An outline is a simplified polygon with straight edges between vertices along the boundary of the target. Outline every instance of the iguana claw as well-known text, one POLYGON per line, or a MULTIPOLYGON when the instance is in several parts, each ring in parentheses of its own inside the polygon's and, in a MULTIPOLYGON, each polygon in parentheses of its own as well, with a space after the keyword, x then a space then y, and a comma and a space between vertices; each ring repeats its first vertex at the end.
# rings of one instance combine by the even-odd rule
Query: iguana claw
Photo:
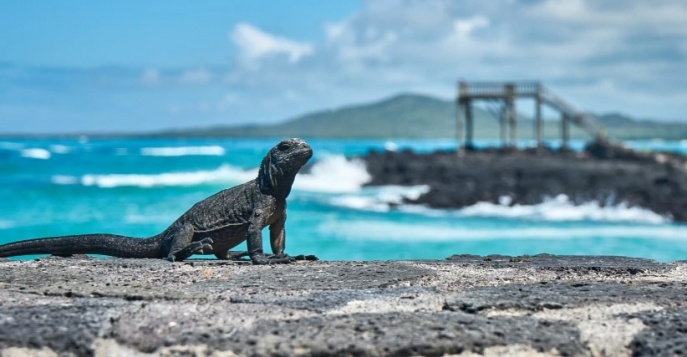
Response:
POLYGON ((319 260, 316 256, 312 255, 304 255, 290 256, 287 254, 276 254, 272 255, 258 254, 254 254, 251 258, 252 263, 257 265, 280 264, 287 264, 295 262, 301 260, 307 260, 314 261, 319 260))
POLYGON ((314 255, 301 255, 303 254, 292 257, 295 260, 302 260, 312 261, 316 261, 320 260, 314 255))

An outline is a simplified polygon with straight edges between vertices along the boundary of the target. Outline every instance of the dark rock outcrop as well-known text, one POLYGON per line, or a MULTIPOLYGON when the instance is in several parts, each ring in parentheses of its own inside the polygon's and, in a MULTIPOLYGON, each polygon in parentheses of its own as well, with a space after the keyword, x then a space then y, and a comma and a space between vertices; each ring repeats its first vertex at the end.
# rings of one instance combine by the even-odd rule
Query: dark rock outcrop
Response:
POLYGON ((368 185, 429 185, 430 191, 410 203, 421 204, 436 208, 460 208, 480 202, 498 203, 505 196, 507 203, 528 205, 540 203, 547 198, 563 194, 576 204, 595 201, 603 205, 625 204, 649 209, 661 215, 669 216, 678 221, 687 221, 687 158, 673 154, 657 154, 636 152, 618 145, 605 142, 592 142, 582 152, 556 151, 546 148, 521 150, 511 149, 489 149, 459 152, 436 152, 429 154, 420 154, 409 151, 391 152, 372 152, 363 158, 372 177, 368 185))

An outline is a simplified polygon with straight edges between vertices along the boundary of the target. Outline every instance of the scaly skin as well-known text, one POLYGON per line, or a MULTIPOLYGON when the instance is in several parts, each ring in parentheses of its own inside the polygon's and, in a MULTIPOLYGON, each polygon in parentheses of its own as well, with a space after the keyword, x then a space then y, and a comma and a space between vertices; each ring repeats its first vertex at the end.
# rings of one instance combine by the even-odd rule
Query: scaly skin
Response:
POLYGON ((224 190, 197 203, 160 234, 145 239, 106 234, 91 234, 33 239, 11 243, 0 246, 0 257, 34 254, 70 255, 75 254, 100 254, 126 258, 165 258, 171 261, 181 261, 195 254, 213 254, 220 259, 236 259, 248 255, 254 264, 288 263, 297 260, 317 260, 314 256, 290 257, 284 253, 285 241, 286 200, 298 171, 312 156, 312 149, 302 139, 289 139, 281 142, 271 149, 262 161, 257 178, 238 186, 224 190), (269 226, 272 255, 264 255, 262 244, 262 228, 269 226), (228 250, 247 240, 248 252, 232 252, 228 250))

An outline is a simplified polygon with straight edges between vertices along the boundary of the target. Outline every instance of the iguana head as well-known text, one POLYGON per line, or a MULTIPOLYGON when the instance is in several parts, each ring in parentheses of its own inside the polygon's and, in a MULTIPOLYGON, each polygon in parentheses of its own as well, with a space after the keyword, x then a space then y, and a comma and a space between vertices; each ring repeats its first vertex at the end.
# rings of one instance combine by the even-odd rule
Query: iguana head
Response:
POLYGON ((289 194, 296 175, 300 169, 312 156, 312 150, 308 144, 301 139, 293 138, 281 142, 271 149, 262 161, 257 179, 257 183, 262 193, 273 195, 279 198, 286 198, 289 194))

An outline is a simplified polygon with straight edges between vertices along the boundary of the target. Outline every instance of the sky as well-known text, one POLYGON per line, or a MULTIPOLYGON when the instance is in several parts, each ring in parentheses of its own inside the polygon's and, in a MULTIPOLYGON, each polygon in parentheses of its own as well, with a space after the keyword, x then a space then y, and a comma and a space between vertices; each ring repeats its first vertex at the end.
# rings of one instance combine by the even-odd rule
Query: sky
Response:
POLYGON ((687 2, 683 0, 373 0, 322 0, 146 1, 123 0, 114 2, 82 0, 58 1, 45 0, 27 1, 0 0, 0 133, 140 132, 166 129, 279 122, 304 113, 381 100, 406 91, 449 99, 455 98, 458 79, 475 81, 538 80, 579 108, 594 113, 620 112, 637 118, 687 122, 687 2))

